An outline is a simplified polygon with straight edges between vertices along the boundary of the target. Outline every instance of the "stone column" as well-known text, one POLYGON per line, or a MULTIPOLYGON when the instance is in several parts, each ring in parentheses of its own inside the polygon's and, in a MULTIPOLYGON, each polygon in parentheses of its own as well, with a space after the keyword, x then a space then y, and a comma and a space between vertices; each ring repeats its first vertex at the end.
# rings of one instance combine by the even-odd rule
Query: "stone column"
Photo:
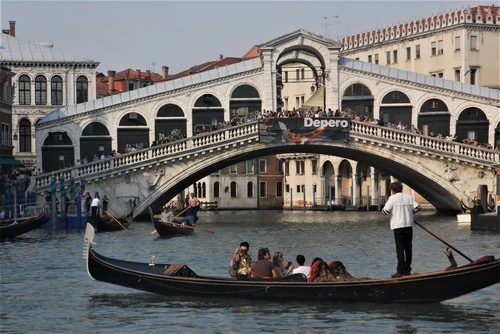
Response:
POLYGON ((342 191, 342 176, 340 175, 336 175, 336 189, 335 198, 336 204, 343 204, 342 201, 343 196, 342 191))
POLYGON ((352 204, 355 208, 355 206, 359 206, 360 202, 360 198, 359 189, 361 183, 360 180, 360 175, 356 173, 353 173, 352 178, 353 176, 353 183, 352 188, 353 186, 353 193, 352 191, 353 196, 352 200, 352 204))
POLYGON ((374 167, 370 167, 371 184, 370 195, 370 201, 369 205, 375 204, 377 203, 377 199, 378 179, 378 174, 375 173, 375 169, 374 167))
POLYGON ((261 49, 262 54, 263 58, 264 73, 263 78, 264 82, 263 85, 264 89, 262 103, 262 109, 276 111, 276 66, 275 61, 273 58, 273 54, 274 48, 270 47, 266 47, 261 49))
POLYGON ((338 64, 339 58, 339 50, 336 46, 335 48, 331 47, 333 48, 329 48, 329 58, 327 61, 325 70, 327 74, 327 77, 325 81, 326 107, 327 109, 330 108, 334 111, 337 109, 341 110, 340 106, 341 104, 339 90, 340 85, 339 68, 338 64))

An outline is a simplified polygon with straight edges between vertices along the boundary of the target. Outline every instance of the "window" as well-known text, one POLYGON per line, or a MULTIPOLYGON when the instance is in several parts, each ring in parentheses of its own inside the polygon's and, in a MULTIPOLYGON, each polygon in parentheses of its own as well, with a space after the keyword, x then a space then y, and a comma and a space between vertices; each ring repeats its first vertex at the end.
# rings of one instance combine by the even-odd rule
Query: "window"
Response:
POLYGON ((420 45, 416 45, 415 50, 416 56, 415 54, 416 59, 420 59, 420 45))
POLYGON ((443 40, 439 40, 438 43, 438 54, 444 54, 444 47, 443 40))
POLYGON ((282 162, 280 161, 279 160, 277 164, 278 172, 279 174, 283 174, 283 169, 284 167, 282 162))
POLYGON ((301 70, 301 78, 302 80, 305 79, 305 70, 303 67, 301 70))
POLYGON ((300 108, 300 97, 297 96, 296 99, 296 108, 300 108))
POLYGON ((283 197, 283 183, 281 181, 277 181, 279 182, 276 182, 276 197, 279 198, 283 197))
POLYGON ((406 60, 409 61, 411 60, 411 47, 407 47, 406 50, 406 60))
POLYGON ((477 50, 477 36, 470 36, 470 50, 477 50))
POLYGON ((455 69, 455 81, 460 82, 461 80, 460 73, 460 69, 455 69))
POLYGON ((302 159, 302 161, 296 161, 296 174, 299 175, 303 175, 304 173, 305 167, 305 163, 302 159))
POLYGON ((79 76, 77 80, 76 87, 76 91, 77 103, 83 103, 88 101, 88 81, 86 77, 82 76, 79 76))
POLYGON ((296 192, 299 193, 301 192, 301 187, 302 186, 298 185, 296 187, 296 192))
POLYGON ((230 166, 230 170, 229 173, 231 174, 235 174, 239 173, 237 171, 237 164, 234 164, 230 166))
POLYGON ((214 198, 219 198, 220 196, 220 183, 218 182, 214 182, 214 186, 213 193, 214 198))
POLYGON ((300 77, 300 69, 296 69, 296 81, 299 81, 300 77))
POLYGON ((41 75, 40 75, 35 78, 35 104, 38 105, 46 105, 47 103, 47 81, 45 77, 41 75))
POLYGON ((312 174, 315 175, 317 174, 317 167, 318 165, 317 160, 311 160, 312 174))
POLYGON ((305 102, 305 96, 301 96, 301 107, 305 102))
POLYGON ((288 71, 285 71, 284 74, 284 82, 288 82, 288 71))
POLYGON ((371 63, 372 63, 372 55, 368 55, 368 62, 371 63))
POLYGON ((439 72, 438 75, 439 78, 443 78, 443 72, 439 72))
POLYGON ((396 64, 398 63, 398 52, 397 50, 393 50, 393 63, 396 64))
POLYGON ((254 174, 254 169, 253 160, 247 160, 246 163, 246 173, 249 174, 254 174))
POLYGON ((374 55, 375 63, 375 64, 379 64, 379 58, 378 54, 376 54, 374 55))
POLYGON ((230 194, 231 198, 235 198, 236 196, 237 189, 237 185, 235 181, 231 182, 230 187, 230 194))
POLYGON ((437 54, 437 43, 435 42, 431 42, 431 55, 433 56, 437 54))
POLYGON ((290 186, 291 185, 287 184, 285 186, 285 192, 289 193, 290 191, 290 186))
POLYGON ((259 182, 259 197, 263 198, 267 197, 267 183, 265 182, 259 182))
POLYGON ((19 123, 19 151, 22 152, 31 152, 31 123, 30 121, 26 119, 22 119, 19 123))
POLYGON ((128 91, 134 90, 135 88, 135 87, 134 83, 128 83, 128 91))
POLYGON ((455 51, 459 51, 460 49, 460 36, 456 36, 454 40, 454 49, 455 51))
POLYGON ((63 93, 62 78, 59 76, 54 76, 51 80, 51 104, 54 105, 63 105, 63 93))
POLYGON ((259 162, 259 173, 266 173, 267 171, 267 160, 263 159, 260 159, 259 162))
POLYGON ((247 197, 250 198, 254 197, 253 190, 253 182, 248 182, 247 185, 247 197))
POLYGON ((1 145, 10 146, 12 142, 11 141, 12 136, 11 136, 9 124, 3 123, 1 124, 0 143, 1 145))
POLYGON ((22 105, 30 105, 31 103, 31 81, 29 77, 25 75, 22 75, 19 79, 19 104, 22 105))
POLYGON ((472 85, 476 85, 476 77, 477 69, 475 68, 471 68, 470 71, 470 84, 472 85))
POLYGON ((289 172, 289 161, 286 161, 284 164, 284 175, 290 175, 289 172))
POLYGON ((390 64, 391 62, 391 53, 392 52, 388 51, 386 53, 386 64, 390 64))

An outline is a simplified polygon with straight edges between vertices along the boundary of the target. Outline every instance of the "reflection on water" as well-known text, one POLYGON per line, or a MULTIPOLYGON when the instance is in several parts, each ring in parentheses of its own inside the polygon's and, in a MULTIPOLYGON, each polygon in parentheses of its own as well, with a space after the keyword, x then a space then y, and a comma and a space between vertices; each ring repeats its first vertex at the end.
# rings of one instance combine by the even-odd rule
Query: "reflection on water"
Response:
MULTIPOLYGON (((0 271, 1 285, 0 332, 35 332, 108 333, 118 330, 122 333, 152 332, 223 333, 285 332, 298 333, 367 332, 388 333, 465 332, 496 333, 500 325, 498 285, 441 304, 419 305, 384 305, 361 303, 337 304, 289 301, 288 303, 256 300, 159 296, 94 281, 88 277, 82 257, 83 231, 57 231, 37 230, 25 235, 17 241, 0 243, 0 271)), ((197 273, 205 275, 227 275, 227 267, 232 251, 243 239, 250 242, 250 252, 255 258, 259 247, 268 247, 273 251, 283 251, 287 260, 293 261, 297 253, 304 254, 309 262, 314 256, 341 260, 355 276, 386 277, 394 272, 395 260, 394 245, 387 218, 378 212, 307 212, 298 211, 237 211, 201 212, 198 226, 215 231, 214 235, 198 231, 190 236, 160 239, 149 233, 154 229, 151 223, 133 223, 128 231, 96 234, 96 248, 104 255, 130 260, 148 262, 154 254, 158 262, 186 263, 197 273)), ((455 217, 439 216, 425 212, 418 215, 418 221, 473 259, 488 254, 500 256, 498 234, 483 232, 471 232, 468 226, 458 225, 455 217)), ((448 267, 448 261, 442 253, 444 245, 422 229, 414 227, 414 269, 420 272, 448 267)), ((457 261, 465 265, 466 260, 455 254, 457 261)))

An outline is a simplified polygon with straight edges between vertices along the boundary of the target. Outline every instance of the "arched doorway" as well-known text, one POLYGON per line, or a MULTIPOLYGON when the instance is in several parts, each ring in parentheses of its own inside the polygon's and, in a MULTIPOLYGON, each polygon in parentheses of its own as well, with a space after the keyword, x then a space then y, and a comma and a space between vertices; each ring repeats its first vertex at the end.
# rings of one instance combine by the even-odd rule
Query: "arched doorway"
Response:
POLYGON ((432 131, 436 136, 440 133, 444 136, 450 135, 449 131, 450 127, 450 113, 446 104, 442 100, 438 99, 430 99, 425 101, 421 108, 418 117, 418 124, 417 122, 418 129, 422 130, 422 134, 429 135, 432 131))
POLYGON ((412 106, 410 100, 406 94, 400 91, 391 91, 385 95, 381 102, 380 111, 380 118, 385 124, 389 123, 394 124, 398 124, 400 121, 407 129, 411 129, 412 121, 412 106))
POLYGON ((457 119, 456 128, 457 141, 462 141, 465 139, 476 140, 479 144, 484 143, 488 143, 488 136, 489 122, 484 113, 481 109, 475 107, 471 107, 462 111, 457 119))
POLYGON ((118 152, 122 153, 126 153, 130 151, 130 146, 136 149, 140 149, 149 146, 149 129, 147 126, 147 122, 143 116, 135 112, 131 112, 123 116, 119 123, 118 134, 118 152))
POLYGON ((196 100, 195 104, 193 108, 192 118, 193 126, 192 130, 194 135, 204 132, 210 131, 216 128, 217 124, 224 121, 224 110, 221 103, 218 98, 211 94, 204 94, 196 100))
POLYGON ((344 205, 347 209, 347 207, 352 207, 352 199, 353 195, 352 182, 352 167, 348 160, 343 160, 339 165, 338 170, 338 174, 340 179, 339 184, 341 189, 338 190, 340 199, 340 204, 344 205))
POLYGON ((261 110, 261 105, 262 105, 259 93, 255 88, 249 85, 240 85, 234 89, 231 95, 230 104, 230 118, 231 124, 240 124, 244 123, 247 118, 254 120, 256 119, 261 110))
POLYGON ((24 118, 19 121, 19 146, 18 148, 19 152, 31 152, 32 142, 32 127, 31 123, 28 119, 24 118))
POLYGON ((499 122, 496 127, 494 141, 494 145, 492 145, 494 149, 496 149, 500 151, 500 122, 499 122))
POLYGON ((353 114, 358 114, 362 118, 366 116, 370 119, 373 119, 373 106, 374 98, 369 88, 363 84, 356 83, 351 85, 346 88, 342 97, 342 110, 351 110, 353 114))
POLYGON ((186 137, 187 133, 187 129, 186 120, 184 113, 181 108, 177 105, 173 104, 166 104, 158 110, 155 122, 155 141, 159 144, 181 139, 186 137))
POLYGON ((100 157, 102 154, 109 155, 112 149, 111 147, 112 139, 108 130, 106 126, 99 122, 92 122, 86 126, 82 132, 82 136, 80 139, 80 161, 82 162, 86 160, 88 161, 92 161, 94 156, 100 157))
POLYGON ((333 204, 338 204, 340 194, 336 192, 336 188, 335 184, 336 184, 334 168, 333 164, 329 161, 326 161, 322 167, 322 175, 324 179, 324 192, 322 195, 326 202, 321 204, 329 205, 329 200, 333 201, 332 205, 333 204))
POLYGON ((60 169, 74 165, 74 148, 70 137, 64 132, 49 132, 49 133, 42 146, 42 168, 44 172, 48 172, 60 169))

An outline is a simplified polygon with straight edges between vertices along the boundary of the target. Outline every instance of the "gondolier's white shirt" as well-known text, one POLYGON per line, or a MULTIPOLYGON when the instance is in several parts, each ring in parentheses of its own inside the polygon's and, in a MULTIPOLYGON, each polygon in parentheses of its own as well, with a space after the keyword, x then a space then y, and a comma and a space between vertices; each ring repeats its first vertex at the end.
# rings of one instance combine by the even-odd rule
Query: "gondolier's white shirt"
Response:
POLYGON ((412 196, 402 193, 395 193, 389 197, 387 202, 381 212, 386 215, 390 213, 392 214, 390 222, 391 230, 397 229, 398 228, 409 227, 413 225, 413 213, 421 208, 419 204, 414 200, 412 196))

